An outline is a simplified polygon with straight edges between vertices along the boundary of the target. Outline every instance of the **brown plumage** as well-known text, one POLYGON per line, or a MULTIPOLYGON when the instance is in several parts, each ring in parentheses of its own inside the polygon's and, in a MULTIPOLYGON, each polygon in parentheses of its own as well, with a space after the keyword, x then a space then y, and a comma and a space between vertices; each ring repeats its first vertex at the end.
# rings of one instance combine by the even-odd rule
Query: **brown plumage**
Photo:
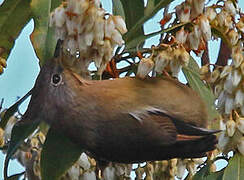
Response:
POLYGON ((206 152, 214 149, 217 142, 215 132, 206 129, 208 117, 205 106, 198 94, 188 87, 170 78, 150 78, 142 80, 135 78, 124 78, 112 80, 94 81, 85 80, 62 64, 62 58, 55 58, 50 60, 43 66, 36 82, 28 109, 25 116, 33 120, 43 120, 50 124, 64 133, 74 142, 78 144, 84 149, 88 151, 99 160, 127 163, 176 158, 181 158, 200 157, 204 156, 206 152))

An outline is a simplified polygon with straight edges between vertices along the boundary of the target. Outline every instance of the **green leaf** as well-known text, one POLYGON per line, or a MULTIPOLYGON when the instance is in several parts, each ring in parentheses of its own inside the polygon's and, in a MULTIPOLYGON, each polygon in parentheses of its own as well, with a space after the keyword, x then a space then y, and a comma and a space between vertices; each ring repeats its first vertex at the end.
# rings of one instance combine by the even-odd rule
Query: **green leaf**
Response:
POLYGON ((6 60, 10 53, 10 52, 13 47, 15 39, 16 39, 25 25, 27 24, 31 17, 30 4, 31 0, 5 0, 1 6, 0 7, 0 57, 2 57, 6 60))
POLYGON ((190 59, 188 67, 185 67, 182 69, 187 81, 192 89, 199 93, 199 94, 206 104, 208 110, 209 118, 208 116, 209 121, 209 125, 211 123, 213 123, 213 121, 218 115, 218 113, 216 109, 214 104, 215 98, 212 92, 203 82, 200 78, 199 72, 199 68, 197 64, 193 58, 191 56, 190 59))
MULTIPOLYGON (((139 15, 139 18, 137 18, 137 21, 134 21, 133 24, 129 22, 127 25, 127 27, 129 31, 124 35, 124 39, 126 43, 138 36, 138 30, 140 30, 143 26, 144 23, 158 12, 158 11, 172 2, 175 0, 162 0, 156 3, 154 7, 147 11, 147 15, 145 15, 141 13, 136 8, 137 5, 139 9, 140 2, 142 2, 143 1, 135 0, 131 1, 125 0, 121 0, 124 8, 125 9, 125 13, 126 15, 128 10, 129 12, 127 13, 131 13, 132 16, 139 15), (134 4, 133 9, 127 8, 127 4, 130 2, 134 2, 134 4)), ((127 21, 128 21, 127 17, 126 20, 127 21)))
POLYGON ((31 40, 34 47, 36 53, 40 61, 41 66, 45 63, 45 60, 49 59, 53 56, 56 44, 56 42, 54 28, 49 27, 49 16, 52 10, 61 4, 62 0, 41 0, 43 1, 37 0, 32 0, 31 5, 32 14, 34 19, 35 28, 32 34, 31 35, 31 40))
POLYGON ((5 129, 6 124, 7 126, 8 121, 10 118, 10 117, 14 115, 14 113, 18 111, 18 107, 20 106, 22 102, 26 100, 31 94, 31 90, 32 91, 31 89, 25 96, 20 99, 5 112, 3 117, 0 122, 0 127, 3 129, 5 129))
POLYGON ((19 180, 20 177, 24 175, 25 172, 21 172, 23 173, 19 173, 11 176, 6 179, 7 180, 19 180))
POLYGON ((6 180, 7 178, 7 172, 9 161, 18 148, 30 134, 34 132, 34 131, 37 127, 39 123, 40 122, 36 122, 28 121, 27 123, 23 121, 18 121, 14 126, 12 130, 10 143, 8 149, 4 165, 4 176, 6 180))
POLYGON ((125 39, 126 44, 130 41, 139 36, 145 35, 144 34, 142 23, 141 26, 137 28, 132 32, 131 31, 136 23, 143 17, 144 17, 144 4, 143 0, 129 0, 131 1, 125 0, 120 0, 123 6, 124 11, 125 15, 125 20, 128 31, 124 36, 124 41, 125 39), (128 32, 129 34, 131 36, 128 36, 128 32))
POLYGON ((123 6, 120 0, 112 0, 113 4, 112 2, 113 6, 113 13, 114 15, 118 15, 121 16, 125 21, 125 13, 123 7, 123 6))
POLYGON ((240 153, 236 153, 229 161, 229 163, 227 167, 225 169, 224 174, 222 179, 225 180, 242 180, 244 176, 244 155, 243 157, 240 153))
POLYGON ((70 141, 64 134, 51 128, 48 133, 46 137, 46 141, 45 141, 41 155, 41 172, 42 180, 57 180, 75 163, 78 159, 82 152, 82 149, 75 144, 70 141))

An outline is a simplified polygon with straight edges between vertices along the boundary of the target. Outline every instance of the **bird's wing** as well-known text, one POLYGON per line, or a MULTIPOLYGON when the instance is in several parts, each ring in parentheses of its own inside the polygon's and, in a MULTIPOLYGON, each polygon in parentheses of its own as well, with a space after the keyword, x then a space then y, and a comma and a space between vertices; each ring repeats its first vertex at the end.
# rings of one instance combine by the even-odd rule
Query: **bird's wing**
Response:
POLYGON ((143 126, 143 123, 144 125, 145 130, 153 126, 149 123, 154 124, 152 125, 158 129, 154 130, 156 129, 151 129, 151 131, 155 131, 156 132, 151 132, 155 137, 155 134, 157 138, 163 137, 165 140, 164 139, 165 144, 172 143, 173 143, 179 140, 191 140, 196 139, 219 132, 218 130, 210 130, 200 127, 198 127, 180 120, 175 117, 168 115, 166 111, 153 107, 147 107, 140 111, 138 111, 130 112, 129 114, 143 126))
POLYGON ((155 108, 145 108, 145 109, 138 111, 134 111, 129 113, 133 120, 137 121, 138 125, 138 129, 136 133, 143 139, 144 139, 144 142, 150 142, 150 144, 165 145, 173 144, 176 140, 177 136, 177 130, 171 118, 162 113, 161 113, 155 108))

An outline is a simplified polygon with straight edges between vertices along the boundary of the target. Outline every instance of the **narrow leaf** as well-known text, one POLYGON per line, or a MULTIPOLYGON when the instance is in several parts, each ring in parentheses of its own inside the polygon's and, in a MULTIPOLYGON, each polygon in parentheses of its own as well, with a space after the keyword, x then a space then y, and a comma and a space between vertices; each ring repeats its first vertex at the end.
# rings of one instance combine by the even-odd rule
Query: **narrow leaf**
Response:
POLYGON ((218 116, 214 103, 215 98, 213 94, 209 88, 207 88, 207 87, 200 78, 199 72, 199 68, 197 64, 193 58, 191 56, 188 67, 184 67, 183 70, 183 72, 191 88, 198 92, 201 97, 205 102, 208 109, 209 118, 209 122, 212 123, 214 119, 218 116))
POLYGON ((120 0, 123 6, 124 11, 125 15, 125 20, 128 31, 125 35, 123 39, 125 40, 126 44, 130 41, 140 36, 143 36, 144 34, 143 26, 142 25, 135 30, 131 34, 131 30, 138 21, 143 17, 144 17, 144 4, 143 0, 135 0, 131 1, 125 0, 120 0), (128 32, 132 36, 127 37, 128 32))
POLYGON ((6 180, 7 178, 7 172, 9 161, 18 148, 30 134, 34 132, 34 131, 37 127, 39 123, 40 122, 33 122, 29 121, 28 123, 23 123, 25 122, 21 121, 15 124, 12 130, 10 143, 8 149, 7 154, 5 159, 4 168, 4 176, 6 180))
POLYGON ((5 59, 9 56, 10 52, 13 47, 15 39, 16 39, 25 25, 27 24, 31 17, 30 4, 31 0, 5 0, 1 6, 0 7, 0 57, 1 57, 5 59))
POLYGON ((244 176, 244 155, 243 157, 240 153, 236 153, 229 161, 229 163, 227 167, 225 169, 223 177, 223 180, 242 180, 244 176))
POLYGON ((51 128, 48 133, 46 137, 46 140, 44 144, 41 156, 41 172, 42 180, 57 180, 75 163, 78 159, 82 152, 82 149, 75 144, 70 141, 64 134, 51 128))
POLYGON ((7 126, 8 121, 12 115, 13 116, 18 110, 19 105, 20 106, 22 102, 26 100, 31 94, 31 90, 32 91, 31 89, 25 96, 20 99, 5 112, 3 117, 0 122, 0 127, 3 129, 5 129, 6 124, 7 126))
POLYGON ((112 2, 113 6, 113 13, 114 15, 118 15, 121 16, 125 21, 125 14, 123 6, 120 0, 112 0, 113 4, 112 2))
POLYGON ((34 31, 31 35, 31 40, 34 47, 36 53, 40 61, 40 65, 43 65, 47 59, 51 58, 53 56, 56 44, 56 41, 54 33, 54 28, 49 27, 49 16, 52 10, 58 6, 61 2, 61 0, 41 0, 43 1, 37 0, 32 0, 31 5, 32 14, 34 19, 35 27, 34 31))
MULTIPOLYGON (((154 8, 152 8, 150 12, 148 10, 147 15, 141 16, 140 15, 140 19, 132 24, 132 27, 130 27, 128 32, 125 34, 124 38, 126 42, 127 42, 135 37, 138 31, 138 30, 142 28, 144 23, 149 19, 155 15, 158 11, 164 7, 165 7, 175 0, 162 0, 155 4, 154 8)), ((132 9, 131 12, 132 15, 134 15, 138 13, 137 9, 132 9), (136 12, 137 12, 137 13, 133 13, 136 12)), ((121 0, 123 4, 124 7, 126 7, 126 4, 126 3, 131 2, 126 0, 121 0)), ((126 10, 127 8, 125 8, 125 9, 126 10)))

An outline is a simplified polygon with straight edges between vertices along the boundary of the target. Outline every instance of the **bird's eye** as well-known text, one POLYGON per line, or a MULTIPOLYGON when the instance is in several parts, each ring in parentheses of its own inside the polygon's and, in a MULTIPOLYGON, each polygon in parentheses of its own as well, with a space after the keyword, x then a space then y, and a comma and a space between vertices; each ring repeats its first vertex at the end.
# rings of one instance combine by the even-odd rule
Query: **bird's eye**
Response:
POLYGON ((57 86, 62 82, 62 78, 60 74, 56 74, 52 75, 51 83, 55 86, 57 86))

